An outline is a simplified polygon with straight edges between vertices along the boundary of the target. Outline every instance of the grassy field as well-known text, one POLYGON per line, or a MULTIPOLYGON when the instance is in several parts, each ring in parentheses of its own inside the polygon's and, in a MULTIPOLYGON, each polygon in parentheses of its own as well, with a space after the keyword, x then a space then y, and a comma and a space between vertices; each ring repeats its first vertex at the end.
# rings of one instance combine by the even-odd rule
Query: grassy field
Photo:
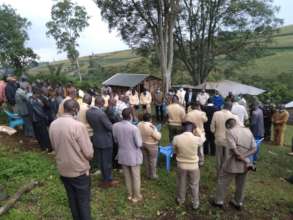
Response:
MULTIPOLYGON (((126 201, 127 196, 122 175, 118 172, 114 172, 115 178, 121 181, 118 188, 103 190, 98 188, 99 176, 93 176, 92 181, 92 198, 91 203, 93 219, 213 219, 285 219, 293 219, 293 186, 280 179, 293 174, 293 158, 285 154, 291 149, 287 147, 279 147, 263 144, 261 148, 261 154, 256 173, 250 173, 247 184, 245 209, 239 213, 228 206, 223 210, 218 210, 210 206, 208 201, 214 193, 216 180, 213 157, 207 157, 205 165, 201 170, 200 195, 200 209, 194 212, 191 208, 191 203, 188 199, 184 207, 178 207, 175 203, 175 165, 174 160, 171 173, 167 174, 164 168, 163 158, 160 158, 158 174, 161 178, 157 181, 147 180, 142 174, 142 192, 145 200, 141 203, 134 205, 126 201)), ((0 184, 4 185, 10 196, 20 187, 33 179, 41 181, 42 185, 24 195, 8 213, 0 219, 11 220, 60 219, 65 220, 71 218, 64 189, 59 179, 54 163, 54 159, 34 148, 29 147, 24 140, 23 144, 18 141, 10 142, 14 137, 9 138, 1 135, 0 154, 0 184)), ((289 126, 287 130, 287 143, 291 142, 288 138, 293 135, 293 126, 289 126)), ((167 131, 163 128, 164 136, 163 142, 166 144, 167 131)), ((227 196, 227 202, 231 197, 231 193, 227 196)))

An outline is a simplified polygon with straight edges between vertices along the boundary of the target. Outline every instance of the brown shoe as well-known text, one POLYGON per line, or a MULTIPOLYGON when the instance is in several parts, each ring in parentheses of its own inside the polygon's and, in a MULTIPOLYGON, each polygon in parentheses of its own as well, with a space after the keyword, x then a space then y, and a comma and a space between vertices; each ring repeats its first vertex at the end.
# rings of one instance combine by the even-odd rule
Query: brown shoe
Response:
POLYGON ((116 187, 119 183, 118 181, 113 180, 111 181, 104 181, 100 183, 99 187, 104 188, 116 187))
POLYGON ((113 181, 108 182, 109 187, 117 187, 119 185, 119 181, 115 180, 111 180, 113 181))

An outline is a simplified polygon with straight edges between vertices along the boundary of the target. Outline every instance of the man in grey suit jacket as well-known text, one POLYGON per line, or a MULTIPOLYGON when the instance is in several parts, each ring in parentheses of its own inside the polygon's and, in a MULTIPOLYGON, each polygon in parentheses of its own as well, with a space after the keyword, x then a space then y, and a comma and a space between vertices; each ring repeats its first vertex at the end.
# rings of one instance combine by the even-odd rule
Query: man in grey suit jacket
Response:
POLYGON ((112 124, 104 112, 102 108, 104 105, 104 101, 101 96, 97 96, 95 100, 95 106, 91 107, 86 113, 86 118, 89 124, 93 128, 93 133, 92 140, 96 157, 95 159, 98 161, 101 171, 102 176, 102 180, 101 187, 105 188, 110 187, 116 186, 118 182, 117 181, 113 181, 112 176, 112 159, 113 149, 112 128, 112 124))

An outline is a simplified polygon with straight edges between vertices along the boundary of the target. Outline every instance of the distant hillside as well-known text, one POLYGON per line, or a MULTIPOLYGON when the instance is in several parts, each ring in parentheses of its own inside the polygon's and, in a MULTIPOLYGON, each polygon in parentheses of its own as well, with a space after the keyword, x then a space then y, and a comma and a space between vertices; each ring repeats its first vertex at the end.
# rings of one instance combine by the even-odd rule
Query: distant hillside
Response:
MULTIPOLYGON (((293 79, 293 25, 291 25, 281 28, 279 32, 274 36, 273 41, 269 46, 267 55, 252 62, 237 71, 236 75, 226 76, 224 77, 231 78, 242 79, 241 75, 256 76, 263 78, 271 79, 282 73, 291 74, 293 79)), ((109 53, 99 54, 95 54, 92 58, 99 67, 105 68, 107 73, 100 76, 99 80, 100 82, 111 75, 121 71, 147 73, 159 75, 159 69, 156 67, 151 67, 151 62, 137 55, 130 50, 125 50, 109 53)), ((30 70, 29 69, 29 74, 33 75, 40 74, 44 74, 48 73, 48 69, 46 63, 30 70)), ((88 72, 89 62, 89 56, 79 58, 80 60, 81 71, 85 76, 88 72)), ((180 83, 184 82, 189 83, 189 77, 181 72, 173 76, 174 83, 180 83)), ((64 74, 73 75, 70 64, 67 60, 55 62, 52 64, 57 64, 64 63, 63 70, 64 74)))

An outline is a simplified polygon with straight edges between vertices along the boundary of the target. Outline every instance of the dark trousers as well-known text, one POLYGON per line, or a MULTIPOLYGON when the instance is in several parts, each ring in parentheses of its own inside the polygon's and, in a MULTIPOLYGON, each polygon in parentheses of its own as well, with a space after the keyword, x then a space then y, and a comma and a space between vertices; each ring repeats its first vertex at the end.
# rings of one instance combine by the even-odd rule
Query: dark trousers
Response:
POLYGON ((72 215, 73 219, 74 220, 89 220, 91 219, 90 208, 90 176, 84 175, 76 177, 72 178, 60 176, 62 177, 60 177, 64 185, 67 194, 68 200, 72 215))
POLYGON ((42 150, 44 150, 48 149, 50 151, 52 150, 47 125, 45 121, 41 121, 37 122, 33 122, 33 127, 35 135, 36 138, 42 150))
POLYGON ((104 181, 112 181, 112 160, 113 148, 96 148, 97 158, 101 172, 103 182, 104 181))
POLYGON ((113 146, 113 150, 112 159, 113 169, 121 169, 121 166, 116 159, 118 152, 118 144, 114 143, 113 146))
POLYGON ((174 136, 175 136, 181 133, 182 131, 182 127, 180 126, 169 125, 168 128, 169 126, 169 143, 172 143, 174 136))
POLYGON ((213 133, 209 131, 207 132, 206 133, 206 140, 204 144, 204 154, 207 155, 209 154, 214 156, 215 154, 215 138, 213 133))
POLYGON ((156 119, 157 121, 161 121, 162 123, 164 115, 163 109, 163 105, 157 105, 155 106, 156 114, 156 119))
POLYGON ((271 121, 266 121, 265 119, 264 124, 264 129, 265 129, 264 133, 264 137, 266 141, 270 141, 271 139, 271 128, 272 124, 271 121))

